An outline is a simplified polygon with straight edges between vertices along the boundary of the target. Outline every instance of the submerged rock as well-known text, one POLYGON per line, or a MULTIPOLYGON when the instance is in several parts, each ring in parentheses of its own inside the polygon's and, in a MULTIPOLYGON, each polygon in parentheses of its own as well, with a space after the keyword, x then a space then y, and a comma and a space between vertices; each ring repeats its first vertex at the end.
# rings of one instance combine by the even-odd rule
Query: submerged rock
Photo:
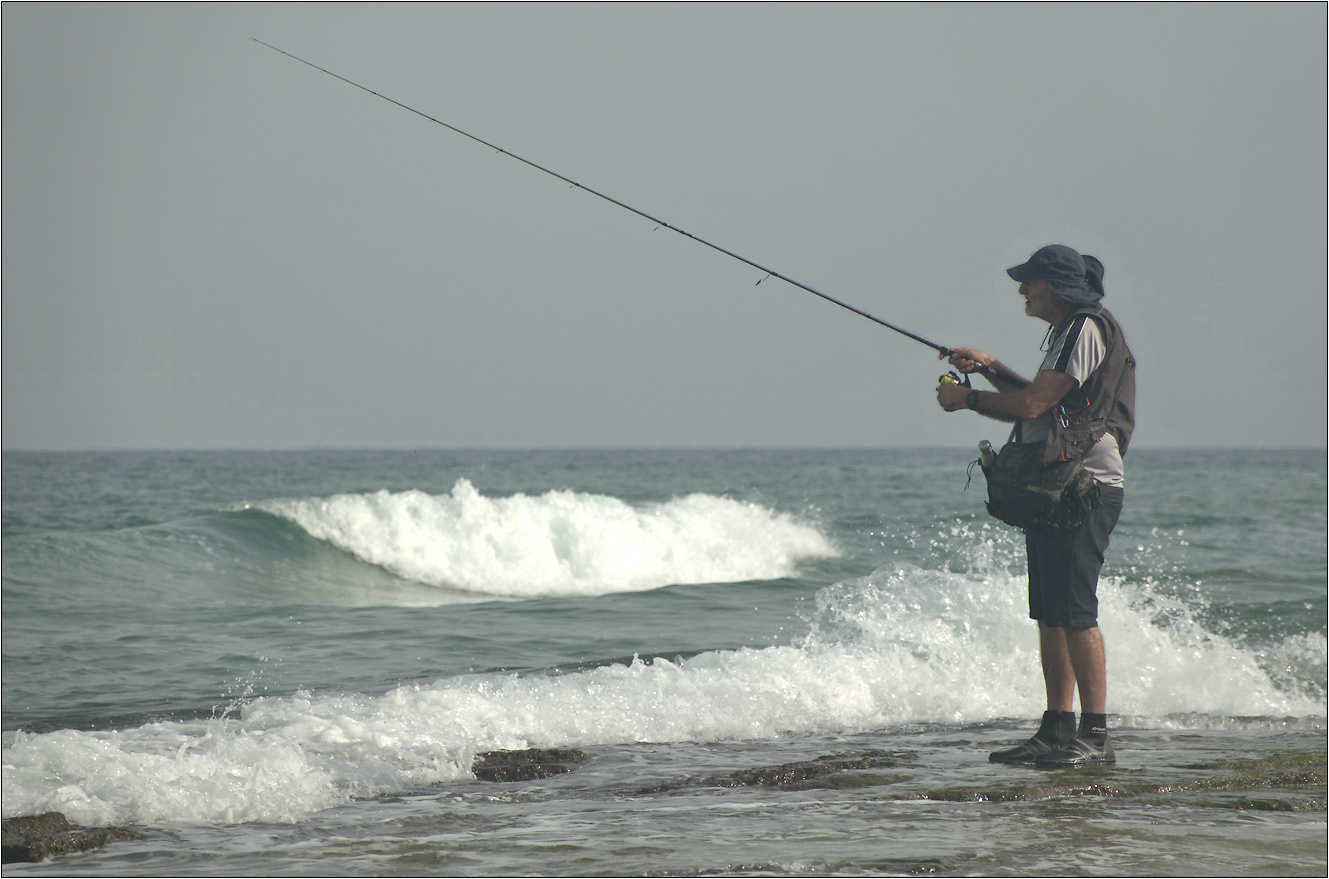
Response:
POLYGON ((911 771, 917 752, 873 750, 739 770, 723 775, 697 776, 662 782, 636 791, 641 795, 670 793, 706 787, 731 788, 750 787, 794 791, 821 789, 880 788, 876 795, 885 800, 927 800, 943 802, 1019 803, 1086 798, 1134 800, 1144 804, 1168 803, 1184 797, 1206 808, 1224 808, 1242 811, 1323 812, 1326 808, 1326 752, 1273 753, 1263 758, 1199 764, 1168 770, 1165 777, 1141 778, 1141 772, 1113 766, 1054 771, 1012 767, 1015 779, 999 769, 997 776, 985 765, 972 781, 939 788, 918 786, 911 771), (875 770, 894 769, 890 774, 875 770))
POLYGON ((51 812, 37 816, 17 817, 3 820, 3 850, 1 859, 4 863, 21 862, 38 863, 47 857, 77 852, 100 847, 112 841, 142 840, 142 835, 129 829, 109 827, 88 828, 71 825, 61 812, 51 812))
POLYGON ((579 764, 586 760, 588 755, 577 749, 526 749, 520 750, 486 752, 478 755, 471 769, 478 780, 496 782, 524 781, 547 778, 572 771, 579 764))
POLYGON ((640 791, 640 793, 661 793, 695 787, 757 787, 789 790, 834 789, 875 786, 888 783, 888 779, 865 771, 876 769, 897 767, 916 759, 916 753, 909 751, 880 751, 874 750, 853 754, 841 754, 821 756, 811 760, 741 770, 722 776, 711 776, 664 783, 640 791))
POLYGON ((1204 808, 1222 808, 1244 811, 1321 812, 1326 810, 1325 784, 1329 779, 1324 751, 1301 753, 1275 753, 1256 759, 1190 764, 1166 780, 1139 779, 1136 773, 1113 766, 1055 771, 1037 771, 1039 777, 1023 782, 952 787, 903 794, 898 797, 941 801, 1028 802, 1075 797, 1126 798, 1153 805, 1186 797, 1204 808))

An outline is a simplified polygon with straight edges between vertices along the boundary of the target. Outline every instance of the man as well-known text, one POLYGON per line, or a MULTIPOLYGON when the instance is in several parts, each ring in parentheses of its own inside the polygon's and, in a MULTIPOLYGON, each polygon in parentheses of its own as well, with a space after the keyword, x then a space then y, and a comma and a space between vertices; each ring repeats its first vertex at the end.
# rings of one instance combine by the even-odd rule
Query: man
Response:
POLYGON ((991 356, 975 349, 954 349, 949 363, 965 375, 982 368, 997 392, 977 391, 963 385, 942 383, 937 390, 938 403, 947 411, 970 409, 997 420, 1017 423, 1013 438, 1024 443, 1047 443, 1056 417, 1063 420, 1078 412, 1095 416, 1100 436, 1082 456, 1084 468, 1097 482, 1100 497, 1088 519, 1075 531, 1026 530, 1030 617, 1038 622, 1040 653, 1048 706, 1036 735, 1016 747, 991 753, 992 763, 1031 763, 1043 769, 1115 763, 1115 755, 1107 734, 1105 651, 1097 620, 1097 581, 1111 532, 1123 507, 1124 455, 1134 427, 1134 361, 1117 321, 1099 303, 1103 296, 1101 262, 1063 245, 1050 245, 1037 250, 1027 262, 1007 270, 1025 300, 1025 313, 1051 324, 1051 344, 1035 378, 1028 383, 991 356), (1072 702, 1078 687, 1082 717, 1077 730, 1072 702))

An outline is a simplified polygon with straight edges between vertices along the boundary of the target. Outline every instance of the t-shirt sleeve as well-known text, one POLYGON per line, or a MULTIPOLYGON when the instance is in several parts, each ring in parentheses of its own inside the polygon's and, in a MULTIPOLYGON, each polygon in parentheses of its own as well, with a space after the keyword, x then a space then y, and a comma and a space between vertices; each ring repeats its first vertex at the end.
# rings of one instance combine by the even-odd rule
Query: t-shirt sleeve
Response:
POLYGON ((1106 354, 1106 347, 1101 330, 1097 322, 1085 314, 1075 318, 1050 350, 1040 369, 1063 372, 1076 381, 1078 387, 1084 382, 1103 361, 1106 354))

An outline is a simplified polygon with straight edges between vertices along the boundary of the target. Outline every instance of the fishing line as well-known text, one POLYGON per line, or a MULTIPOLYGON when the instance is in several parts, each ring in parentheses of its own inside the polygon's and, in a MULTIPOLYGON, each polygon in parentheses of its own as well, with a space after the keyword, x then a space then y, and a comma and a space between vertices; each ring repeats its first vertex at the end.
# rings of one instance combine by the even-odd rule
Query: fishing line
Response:
MULTIPOLYGON (((594 189, 441 120, 256 38, 251 40, 274 51, 463 136, 630 212, 703 245, 761 271, 764 275, 758 283, 774 277, 925 345, 948 357, 956 352, 929 340, 747 258, 594 189)), ((980 367, 980 371, 991 376, 997 376, 985 367, 980 367)), ((1001 379, 1009 383, 1012 377, 1001 375, 1001 379)))

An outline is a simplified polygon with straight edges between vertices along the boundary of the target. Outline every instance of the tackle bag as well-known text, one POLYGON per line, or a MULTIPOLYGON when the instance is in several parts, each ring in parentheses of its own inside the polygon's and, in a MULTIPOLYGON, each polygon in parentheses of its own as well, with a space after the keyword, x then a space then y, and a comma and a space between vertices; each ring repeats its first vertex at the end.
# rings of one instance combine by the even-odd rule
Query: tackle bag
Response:
POLYGON ((988 487, 987 509, 992 516, 1008 524, 1027 530, 1071 531, 1079 527, 1096 505, 1099 494, 1098 485, 1079 459, 1044 464, 1044 443, 1024 443, 1012 441, 1004 445, 993 462, 982 466, 988 487))

